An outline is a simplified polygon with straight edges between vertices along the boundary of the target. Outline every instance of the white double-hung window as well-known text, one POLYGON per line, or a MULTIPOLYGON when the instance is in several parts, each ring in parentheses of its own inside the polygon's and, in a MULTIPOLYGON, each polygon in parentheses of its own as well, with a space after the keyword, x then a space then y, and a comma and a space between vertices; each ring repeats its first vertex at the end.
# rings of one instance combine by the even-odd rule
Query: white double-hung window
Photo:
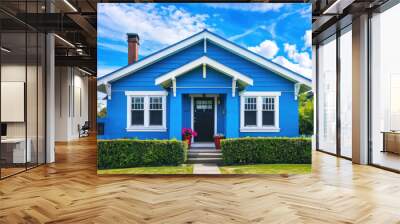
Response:
POLYGON ((125 94, 127 98, 127 131, 166 131, 166 101, 167 91, 126 91, 125 94))
POLYGON ((279 98, 281 94, 280 92, 244 92, 240 94, 241 99, 240 114, 240 132, 279 132, 279 98))

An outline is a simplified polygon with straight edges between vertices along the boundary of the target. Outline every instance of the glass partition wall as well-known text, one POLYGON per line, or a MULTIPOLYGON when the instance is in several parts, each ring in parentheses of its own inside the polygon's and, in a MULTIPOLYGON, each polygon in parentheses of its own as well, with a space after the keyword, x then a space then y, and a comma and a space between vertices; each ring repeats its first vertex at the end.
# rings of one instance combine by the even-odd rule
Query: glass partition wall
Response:
MULTIPOLYGON (((0 101, 1 140, 0 149, 0 179, 4 178, 37 166, 41 164, 45 163, 45 59, 45 35, 23 23, 17 21, 7 14, 0 12, 0 48, 1 46, 0 67, 1 94, 0 101), (10 21, 16 23, 12 26, 7 26, 10 21)), ((26 12, 36 12, 33 10, 39 10, 38 5, 27 4, 23 2, 19 2, 18 6, 26 12)))
POLYGON ((336 154, 336 135, 337 131, 336 126, 336 89, 336 81, 337 77, 336 70, 336 36, 332 36, 320 44, 318 48, 318 93, 318 103, 319 107, 318 114, 318 125, 319 129, 318 142, 318 149, 324 151, 334 154, 336 154))
POLYGON ((341 31, 340 42, 339 56, 340 68, 340 107, 340 155, 347 158, 352 158, 352 38, 351 25, 341 31))
MULTIPOLYGON (((368 48, 369 55, 368 86, 368 100, 369 144, 368 163, 376 166, 394 171, 400 172, 400 65, 398 57, 400 50, 400 34, 396 28, 400 17, 400 4, 388 4, 389 6, 384 5, 369 17, 368 48)), ((317 63, 317 125, 317 150, 325 152, 349 159, 352 158, 352 51, 352 27, 350 25, 318 44, 316 53, 317 63)))
POLYGON ((370 139, 372 143, 370 151, 370 162, 374 165, 398 171, 400 171, 400 76, 400 65, 398 57, 400 50, 400 34, 396 28, 400 19, 400 3, 381 13, 373 15, 371 19, 371 72, 370 95, 370 139))
POLYGON ((350 25, 320 43, 317 47, 317 94, 318 107, 317 108, 317 150, 340 156, 349 159, 352 157, 352 150, 351 146, 352 140, 352 84, 352 34, 350 25))

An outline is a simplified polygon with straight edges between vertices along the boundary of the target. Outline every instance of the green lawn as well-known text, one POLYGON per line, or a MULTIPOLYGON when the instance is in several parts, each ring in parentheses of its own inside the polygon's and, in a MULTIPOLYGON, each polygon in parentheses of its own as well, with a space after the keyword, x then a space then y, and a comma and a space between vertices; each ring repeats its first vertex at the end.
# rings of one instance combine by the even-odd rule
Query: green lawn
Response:
POLYGON ((171 166, 151 167, 140 167, 132 168, 114 169, 98 170, 97 173, 100 174, 192 174, 193 172, 193 166, 191 165, 183 165, 181 166, 171 166))
POLYGON ((306 174, 311 172, 311 164, 258 164, 254 165, 243 165, 227 166, 223 166, 219 167, 220 170, 222 174, 306 174))

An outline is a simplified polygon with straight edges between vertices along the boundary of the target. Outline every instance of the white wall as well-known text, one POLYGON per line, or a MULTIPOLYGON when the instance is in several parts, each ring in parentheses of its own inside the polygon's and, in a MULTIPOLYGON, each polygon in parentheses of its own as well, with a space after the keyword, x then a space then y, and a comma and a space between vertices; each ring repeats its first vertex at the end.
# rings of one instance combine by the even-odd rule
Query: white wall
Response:
MULTIPOLYGON (((24 63, 23 65, 17 64, 5 64, 1 66, 1 81, 4 82, 22 82, 26 83, 25 77, 26 75, 26 68, 24 63)), ((25 122, 7 122, 7 136, 10 137, 25 137, 25 126, 26 126, 25 122)), ((27 94, 28 98, 36 97, 36 88, 34 92, 30 92, 28 87, 28 92, 27 94)), ((28 113, 28 121, 30 121, 34 119, 29 116, 33 115, 28 113)), ((29 71, 33 69, 32 65, 27 67, 29 74, 29 71)), ((32 101, 32 99, 27 99, 28 103, 32 101)), ((1 108, 1 110, 6 110, 9 108, 1 108)), ((30 125, 29 124, 28 128, 34 126, 30 125)), ((32 84, 36 85, 36 82, 32 84)), ((36 129, 36 125, 34 128, 36 129)))
POLYGON ((55 124, 56 128, 55 139, 57 141, 69 141, 79 138, 78 125, 83 125, 88 119, 88 78, 76 68, 68 67, 56 67, 56 76, 55 107, 55 124))

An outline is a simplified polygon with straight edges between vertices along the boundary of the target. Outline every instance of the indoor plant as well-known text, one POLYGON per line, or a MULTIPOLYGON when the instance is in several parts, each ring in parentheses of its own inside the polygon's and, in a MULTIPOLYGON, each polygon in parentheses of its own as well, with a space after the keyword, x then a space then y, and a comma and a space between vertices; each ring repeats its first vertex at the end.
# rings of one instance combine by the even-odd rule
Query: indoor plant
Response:
POLYGON ((190 148, 191 144, 192 137, 196 137, 197 136, 197 132, 196 132, 190 128, 183 128, 182 131, 183 139, 185 142, 186 140, 188 144, 188 148, 190 148))
POLYGON ((221 147, 220 143, 221 139, 223 139, 226 137, 222 134, 216 134, 214 137, 214 141, 216 149, 221 149, 221 147))

